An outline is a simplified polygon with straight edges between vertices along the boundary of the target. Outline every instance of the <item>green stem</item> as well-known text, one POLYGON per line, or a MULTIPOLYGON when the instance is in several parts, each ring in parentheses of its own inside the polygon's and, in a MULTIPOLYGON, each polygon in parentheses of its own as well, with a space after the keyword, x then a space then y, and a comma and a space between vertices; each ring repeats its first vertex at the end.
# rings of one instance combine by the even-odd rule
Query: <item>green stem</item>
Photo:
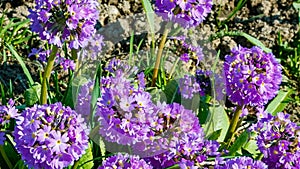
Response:
POLYGON ((54 66, 55 59, 58 49, 58 47, 57 46, 53 46, 52 50, 49 57, 45 70, 43 76, 42 82, 41 101, 40 99, 41 103, 42 104, 46 104, 47 102, 47 82, 49 82, 50 77, 52 69, 53 69, 53 64, 54 66))
POLYGON ((4 160, 9 168, 10 169, 14 168, 13 167, 13 166, 6 154, 4 150, 3 146, 0 145, 0 152, 4 160))
POLYGON ((173 74, 175 70, 175 68, 177 65, 180 59, 180 57, 178 57, 172 67, 169 75, 169 79, 171 79, 173 74))
POLYGON ((225 138, 225 141, 231 140, 232 136, 233 137, 235 130, 236 130, 240 115, 241 115, 242 111, 242 106, 237 106, 236 111, 235 110, 234 115, 230 123, 230 125, 225 138))
POLYGON ((163 52, 163 47, 164 49, 165 44, 169 31, 168 25, 167 24, 164 30, 163 34, 159 47, 158 52, 156 58, 156 62, 154 68, 152 80, 152 82, 151 86, 154 87, 156 82, 157 77, 160 64, 161 57, 163 52))

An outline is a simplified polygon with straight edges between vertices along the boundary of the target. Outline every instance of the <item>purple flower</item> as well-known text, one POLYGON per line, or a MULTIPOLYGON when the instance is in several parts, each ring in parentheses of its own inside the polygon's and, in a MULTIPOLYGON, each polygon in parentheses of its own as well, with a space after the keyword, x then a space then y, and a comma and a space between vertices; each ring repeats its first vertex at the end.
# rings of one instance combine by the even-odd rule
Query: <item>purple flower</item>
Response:
POLYGON ((200 23, 204 21, 206 16, 210 13, 212 6, 212 0, 176 0, 172 1, 166 0, 157 0, 155 4, 156 8, 155 10, 157 14, 163 18, 164 20, 171 21, 178 23, 183 27, 185 28, 189 28, 198 26, 200 23))
POLYGON ((184 97, 182 98, 188 99, 192 99, 195 93, 199 94, 201 90, 200 86, 196 81, 195 77, 193 76, 184 75, 184 77, 180 79, 179 80, 179 90, 180 94, 184 97))
POLYGON ((80 47, 84 47, 85 41, 87 41, 95 32, 94 26, 98 20, 99 12, 97 8, 98 2, 94 0, 76 1, 78 0, 58 0, 54 1, 50 0, 44 1, 36 1, 36 5, 34 9, 29 10, 30 14, 29 17, 32 23, 31 27, 32 31, 38 33, 42 40, 47 40, 49 44, 53 44, 59 47, 65 42, 69 43, 70 48, 78 49, 80 47))
POLYGON ((97 33, 93 36, 91 36, 87 43, 87 46, 84 48, 83 55, 84 58, 87 58, 88 56, 93 60, 97 59, 97 58, 102 51, 102 49, 105 45, 104 42, 104 38, 101 34, 97 33))
POLYGON ((56 104, 44 105, 35 105, 34 107, 25 109, 17 120, 17 124, 13 135, 15 139, 17 151, 21 154, 22 158, 29 167, 42 168, 51 168, 60 169, 72 165, 74 161, 79 159, 80 156, 84 154, 88 146, 88 130, 80 115, 78 115, 75 111, 68 107, 64 107, 61 103, 54 103, 56 104))
POLYGON ((226 79, 226 88, 229 99, 233 102, 242 105, 261 106, 265 104, 277 94, 282 77, 280 64, 276 60, 272 53, 264 53, 263 50, 258 47, 253 47, 250 49, 239 46, 231 50, 231 55, 225 56, 224 70, 226 79))
POLYGON ((94 82, 90 80, 89 81, 82 85, 80 88, 78 95, 77 102, 75 107, 75 111, 79 114, 81 114, 84 119, 88 122, 92 119, 90 119, 91 107, 91 100, 92 96, 91 96, 94 84, 94 82))
POLYGON ((181 45, 180 51, 182 51, 178 54, 180 55, 180 60, 186 63, 193 59, 195 59, 197 61, 196 66, 198 66, 200 62, 201 61, 202 61, 204 57, 203 50, 200 46, 194 46, 188 42, 187 41, 185 36, 180 36, 176 37, 172 37, 169 39, 175 39, 179 41, 180 41, 181 45))
POLYGON ((278 116, 274 116, 267 114, 258 119, 259 120, 255 125, 250 128, 251 131, 256 133, 256 137, 258 148, 264 155, 262 159, 268 166, 271 166, 277 169, 282 168, 299 168, 300 166, 298 161, 300 158, 300 146, 299 142, 300 138, 298 131, 300 131, 300 127, 295 123, 291 122, 288 115, 281 112, 276 115, 278 116))
POLYGON ((97 169, 106 169, 110 168, 123 169, 128 169, 126 168, 135 169, 152 169, 153 167, 149 164, 145 162, 146 161, 142 159, 141 160, 139 156, 130 156, 132 155, 118 153, 118 154, 115 155, 108 158, 104 161, 102 162, 102 166, 101 166, 97 169))
POLYGON ((11 99, 10 98, 7 105, 0 105, 0 145, 3 145, 5 140, 6 140, 5 136, 5 132, 1 130, 5 130, 8 125, 9 124, 11 119, 17 119, 19 116, 18 112, 14 105, 15 104, 13 100, 11 99))
POLYGON ((149 150, 151 146, 157 146, 152 149, 156 154, 151 158, 147 158, 155 168, 164 168, 169 167, 175 164, 179 164, 181 166, 186 166, 194 168, 197 167, 201 167, 201 163, 206 160, 210 156, 217 156, 221 153, 218 153, 219 144, 215 141, 209 141, 204 138, 205 134, 199 123, 198 119, 192 111, 185 109, 182 105, 175 103, 168 105, 159 105, 160 109, 157 111, 163 113, 158 115, 163 119, 162 126, 162 130, 155 130, 155 128, 152 128, 155 134, 148 139, 154 140, 152 142, 148 141, 146 146, 149 150))
POLYGON ((236 157, 236 158, 225 160, 227 161, 220 162, 220 164, 216 165, 215 168, 218 169, 236 169, 243 168, 260 169, 267 169, 268 167, 264 162, 260 161, 256 161, 249 157, 236 157))
POLYGON ((0 145, 3 145, 6 139, 5 136, 5 132, 0 131, 0 145))
POLYGON ((64 57, 58 57, 57 59, 56 57, 56 62, 60 64, 60 65, 65 71, 69 69, 74 71, 75 69, 75 65, 74 61, 69 59, 65 59, 64 57))
POLYGON ((140 83, 137 85, 134 84, 134 80, 129 80, 131 70, 125 66, 119 69, 118 67, 114 68, 112 67, 121 64, 113 61, 108 65, 111 66, 108 70, 109 70, 115 75, 107 78, 102 77, 103 84, 101 89, 102 93, 102 97, 98 99, 98 107, 97 112, 99 118, 98 119, 101 125, 100 129, 100 133, 107 141, 114 142, 125 145, 132 145, 147 138, 147 134, 150 130, 150 123, 154 121, 152 120, 156 115, 154 109, 153 111, 154 105, 151 100, 151 95, 144 91, 144 87, 140 87, 139 84, 144 84, 140 83))

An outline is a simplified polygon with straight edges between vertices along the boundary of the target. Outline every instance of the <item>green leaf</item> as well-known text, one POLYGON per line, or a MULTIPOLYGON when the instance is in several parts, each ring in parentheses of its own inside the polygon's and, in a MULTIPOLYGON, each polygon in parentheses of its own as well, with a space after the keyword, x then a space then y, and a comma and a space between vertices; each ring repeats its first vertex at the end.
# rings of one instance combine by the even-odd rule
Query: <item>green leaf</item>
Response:
POLYGON ((13 30, 13 31, 10 38, 9 42, 15 38, 16 34, 21 28, 25 27, 25 25, 26 25, 31 22, 29 21, 31 20, 27 19, 23 21, 16 22, 14 27, 13 30))
POLYGON ((177 82, 176 80, 172 80, 166 85, 165 90, 162 91, 164 92, 167 99, 167 103, 172 103, 174 102, 181 103, 181 97, 179 93, 178 92, 179 87, 177 82))
POLYGON ((240 9, 244 6, 247 1, 248 0, 239 0, 237 5, 233 10, 228 16, 225 21, 220 24, 224 24, 230 20, 240 9))
POLYGON ((218 140, 219 136, 220 137, 222 130, 223 129, 219 129, 219 130, 213 132, 208 138, 208 140, 218 140))
POLYGON ((16 164, 13 169, 28 169, 28 168, 22 159, 20 159, 16 164))
POLYGON ((237 139, 229 149, 229 155, 235 155, 236 152, 241 150, 241 149, 248 141, 250 137, 250 134, 246 131, 244 131, 237 139))
POLYGON ((206 122, 210 112, 209 110, 209 106, 208 102, 210 99, 210 97, 206 96, 205 97, 201 97, 200 100, 199 104, 198 115, 197 114, 200 124, 204 124, 206 122))
POLYGON ((146 13, 147 18, 150 28, 151 33, 155 33, 154 30, 154 18, 155 14, 152 8, 152 6, 149 0, 142 0, 142 4, 144 9, 146 13))
POLYGON ((265 52, 269 53, 273 51, 269 48, 265 47, 265 46, 262 42, 250 35, 244 32, 239 32, 242 34, 240 35, 244 37, 251 42, 253 44, 262 48, 265 52))
POLYGON ((266 52, 269 53, 273 51, 271 49, 266 47, 262 42, 250 35, 244 32, 238 31, 220 31, 216 33, 212 35, 211 34, 210 41, 211 41, 215 39, 220 38, 226 36, 242 36, 244 37, 248 40, 253 44, 260 47, 261 48, 266 52))
POLYGON ((208 119, 206 122, 203 127, 206 134, 206 137, 209 137, 213 133, 221 129, 220 137, 218 139, 219 143, 220 142, 224 141, 227 131, 229 127, 229 119, 226 112, 225 111, 223 106, 219 105, 214 105, 216 106, 210 106, 209 110, 209 112, 210 110, 208 119))
POLYGON ((266 111, 272 114, 272 115, 276 115, 279 112, 283 111, 285 107, 286 107, 290 100, 289 96, 294 92, 292 90, 284 91, 280 90, 276 97, 269 103, 266 109, 266 111))
POLYGON ((94 87, 92 92, 91 101, 91 108, 90 117, 91 117, 90 121, 92 129, 94 126, 94 119, 97 103, 98 98, 101 97, 101 92, 100 88, 102 75, 102 72, 101 61, 99 65, 98 65, 96 77, 94 87))
POLYGON ((24 94, 25 99, 25 103, 27 106, 31 106, 38 102, 39 101, 39 97, 41 92, 41 85, 37 83, 35 83, 35 84, 26 90, 24 94))
POLYGON ((79 159, 80 160, 76 162, 73 168, 80 169, 84 169, 88 168, 89 169, 93 168, 94 164, 93 159, 92 149, 90 144, 89 143, 89 147, 90 148, 86 149, 86 153, 79 159), (80 167, 77 167, 78 166, 80 167))
POLYGON ((242 148, 245 150, 246 150, 253 155, 255 155, 261 152, 258 150, 257 142, 255 140, 251 140, 245 144, 242 148))
POLYGON ((10 162, 13 164, 15 164, 19 161, 18 154, 15 149, 14 147, 9 141, 5 141, 5 145, 4 143, 3 148, 6 153, 7 157, 8 157, 10 162))
POLYGON ((6 94, 5 96, 5 91, 3 86, 1 82, 0 84, 1 96, 2 101, 1 99, 3 105, 6 105, 6 96, 5 98, 6 94))
POLYGON ((167 169, 180 169, 181 167, 177 164, 174 165, 166 168, 167 169))
POLYGON ((298 2, 293 2, 293 6, 296 10, 300 10, 300 3, 298 2))
POLYGON ((17 60, 21 66, 23 70, 23 71, 27 78, 29 82, 29 83, 31 87, 34 83, 34 82, 24 62, 22 59, 15 50, 13 46, 8 44, 5 45, 8 47, 12 54, 17 60))

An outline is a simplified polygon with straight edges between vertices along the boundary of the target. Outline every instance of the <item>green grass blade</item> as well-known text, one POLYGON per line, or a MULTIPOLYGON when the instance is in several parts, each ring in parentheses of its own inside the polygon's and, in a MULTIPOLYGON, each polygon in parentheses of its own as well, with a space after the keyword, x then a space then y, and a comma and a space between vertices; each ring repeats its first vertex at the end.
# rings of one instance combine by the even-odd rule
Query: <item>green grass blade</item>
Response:
POLYGON ((262 42, 248 34, 243 32, 241 32, 241 36, 245 37, 245 38, 251 42, 253 44, 262 48, 265 52, 269 53, 273 51, 271 49, 266 47, 262 42))
POLYGON ((1 97, 2 101, 1 99, 3 105, 6 105, 6 100, 4 87, 3 86, 1 82, 0 85, 1 93, 1 97))
POLYGON ((91 106, 91 110, 90 115, 91 121, 90 121, 92 129, 94 126, 94 119, 97 103, 98 98, 101 97, 101 89, 100 91, 101 85, 102 72, 101 61, 97 69, 97 71, 94 87, 92 93, 91 104, 90 102, 91 106))
POLYGON ((9 97, 12 98, 13 98, 13 91, 12 82, 10 78, 9 85, 9 97))
POLYGON ((133 45, 134 41, 134 32, 132 32, 130 39, 130 44, 129 59, 129 65, 133 64, 132 55, 133 57, 133 47, 134 43, 133 45))
POLYGON ((32 78, 29 71, 28 70, 23 60, 22 59, 15 50, 13 46, 8 44, 5 45, 8 47, 12 54, 17 60, 21 66, 23 70, 23 71, 27 78, 29 82, 29 83, 31 87, 34 83, 34 82, 32 78))
POLYGON ((224 22, 221 23, 224 24, 230 20, 240 9, 244 6, 247 1, 248 0, 239 0, 238 4, 237 5, 234 9, 228 16, 224 22))

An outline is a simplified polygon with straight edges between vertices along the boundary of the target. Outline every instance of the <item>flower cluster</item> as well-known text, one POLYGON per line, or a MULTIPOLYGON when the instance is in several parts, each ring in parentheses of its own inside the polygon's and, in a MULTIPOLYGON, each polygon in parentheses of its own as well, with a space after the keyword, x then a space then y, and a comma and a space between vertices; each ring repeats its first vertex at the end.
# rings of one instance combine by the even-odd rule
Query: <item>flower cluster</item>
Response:
POLYGON ((224 67, 226 82, 226 88, 228 96, 231 101, 240 105, 252 105, 250 106, 264 105, 277 94, 282 77, 280 64, 276 60, 272 53, 264 53, 263 50, 258 47, 246 48, 240 46, 235 48, 230 52, 233 54, 225 56, 225 60, 224 67))
POLYGON ((47 40, 49 44, 52 44, 61 47, 64 42, 67 41, 70 48, 78 49, 80 47, 84 47, 86 44, 89 37, 93 35, 95 31, 94 27, 98 19, 99 13, 97 9, 98 3, 96 0, 85 0, 81 1, 75 0, 36 0, 36 4, 35 8, 30 10, 29 18, 31 19, 32 23, 31 27, 32 31, 38 33, 42 40, 47 40))
POLYGON ((190 110, 185 109, 182 105, 175 103, 167 105, 160 105, 159 115, 163 120, 162 126, 157 130, 151 129, 154 131, 154 135, 149 139, 156 141, 159 147, 154 147, 158 150, 161 149, 166 150, 160 154, 148 159, 155 168, 162 168, 169 167, 175 164, 194 166, 200 167, 202 162, 206 160, 210 156, 219 156, 218 150, 219 146, 218 142, 214 141, 206 140, 205 135, 203 130, 200 126, 199 121, 195 114, 190 110))
POLYGON ((230 159, 222 162, 216 166, 215 165, 215 169, 234 169, 232 168, 238 169, 238 168, 242 169, 246 168, 245 169, 249 168, 254 169, 266 169, 269 167, 266 164, 261 161, 256 161, 249 157, 235 157, 237 158, 230 159))
POLYGON ((135 169, 151 169, 153 168, 150 164, 146 163, 143 159, 141 159, 137 156, 130 156, 132 155, 117 153, 119 154, 117 154, 106 159, 106 160, 102 162, 102 166, 97 169, 106 169, 110 168, 119 169, 128 169, 126 168, 135 169))
POLYGON ((157 0, 155 4, 156 6, 156 13, 161 16, 164 20, 171 21, 178 23, 183 27, 188 28, 194 27, 199 25, 205 18, 211 10, 213 4, 212 0, 176 0, 172 1, 168 0, 157 0))
POLYGON ((70 108, 62 106, 60 102, 49 105, 35 105, 34 107, 25 109, 19 118, 13 134, 16 142, 16 148, 21 155, 22 158, 29 167, 50 169, 60 169, 73 164, 75 160, 78 160, 88 147, 88 131, 83 118, 70 108))
POLYGON ((144 157, 150 157, 146 159, 156 168, 168 167, 173 164, 188 163, 198 166, 210 156, 217 156, 219 145, 216 141, 211 141, 204 139, 204 133, 195 114, 190 110, 185 109, 182 105, 176 103, 168 104, 159 102, 154 104, 149 93, 144 91, 145 83, 143 74, 138 75, 137 82, 134 86, 133 80, 128 77, 128 72, 132 72, 130 68, 117 61, 112 61, 106 69, 114 75, 110 77, 102 77, 102 96, 98 101, 98 106, 97 113, 99 117, 100 127, 100 134, 108 141, 124 145, 130 145, 134 153, 144 157))
POLYGON ((101 53, 103 46, 105 46, 104 42, 104 38, 101 34, 97 33, 95 35, 90 38, 87 45, 84 49, 83 52, 82 57, 87 58, 89 58, 93 60, 97 59, 98 55, 101 53))
POLYGON ((143 90, 145 89, 139 86, 144 84, 144 79, 140 78, 139 82, 135 85, 129 78, 131 70, 129 67, 123 66, 122 65, 122 69, 118 69, 119 65, 123 64, 117 61, 112 61, 109 65, 108 70, 114 75, 110 77, 105 78, 104 76, 102 79, 102 87, 101 89, 102 97, 98 99, 98 108, 97 110, 101 127, 100 128, 100 134, 108 141, 115 142, 119 144, 128 145, 134 144, 145 137, 147 137, 147 132, 149 132, 149 125, 155 116, 154 106, 151 100, 151 95, 143 90))
POLYGON ((212 72, 211 71, 207 71, 199 69, 197 69, 195 75, 196 81, 199 85, 201 90, 200 91, 200 95, 203 96, 206 94, 210 94, 211 90, 211 84, 210 77, 212 74, 212 72))
POLYGON ((262 152, 264 156, 262 160, 264 162, 269 166, 276 168, 300 168, 300 163, 299 161, 300 157, 300 142, 299 144, 300 136, 299 134, 300 128, 296 123, 290 122, 289 115, 281 112, 276 115, 278 116, 273 116, 262 110, 260 110, 258 119, 260 120, 250 129, 254 132, 258 134, 256 138, 258 147, 261 152, 262 152))
POLYGON ((11 99, 10 99, 7 106, 0 106, 0 145, 3 145, 5 140, 5 132, 1 130, 5 129, 5 126, 9 124, 10 123, 10 119, 15 118, 13 119, 18 118, 19 114, 18 115, 17 110, 14 105, 15 104, 13 100, 11 99))

